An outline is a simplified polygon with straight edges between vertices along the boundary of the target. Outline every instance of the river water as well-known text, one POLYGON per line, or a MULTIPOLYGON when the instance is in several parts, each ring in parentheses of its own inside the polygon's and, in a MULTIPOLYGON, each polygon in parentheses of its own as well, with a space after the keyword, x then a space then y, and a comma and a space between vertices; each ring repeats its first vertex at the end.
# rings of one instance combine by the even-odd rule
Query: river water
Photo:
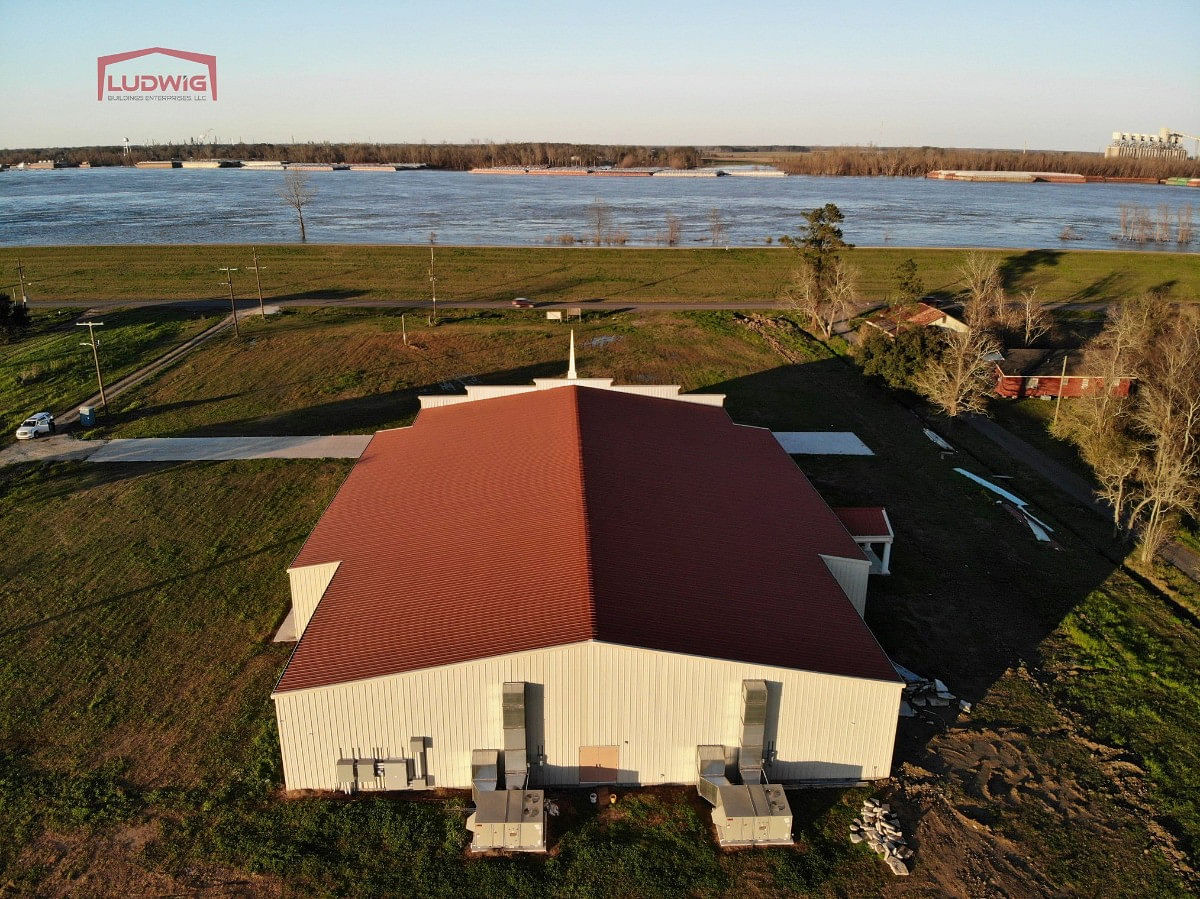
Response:
MULTIPOLYGON (((801 230, 800 210, 833 201, 844 211, 846 240, 862 246, 985 246, 1015 248, 1131 248, 1115 240, 1121 204, 1146 207, 1156 217, 1160 205, 1195 208, 1195 221, 1200 226, 1200 189, 1159 185, 966 183, 920 179, 851 177, 715 178, 490 176, 438 171, 370 172, 312 172, 310 183, 317 194, 306 211, 309 241, 327 243, 426 243, 434 231, 439 243, 461 245, 543 245, 569 234, 582 239, 591 233, 591 209, 597 198, 611 210, 612 229, 628 233, 629 245, 653 245, 662 237, 668 212, 682 219, 682 247, 708 244, 710 211, 717 209, 724 228, 723 245, 756 245, 801 230), (1059 234, 1068 226, 1082 239, 1063 242, 1059 234)), ((213 170, 103 168, 0 172, 0 245, 275 243, 296 241, 298 234, 294 214, 277 195, 284 173, 235 169, 213 170)), ((1147 250, 1179 250, 1175 242, 1146 246, 1147 250)), ((1200 249, 1200 237, 1189 248, 1200 249)))

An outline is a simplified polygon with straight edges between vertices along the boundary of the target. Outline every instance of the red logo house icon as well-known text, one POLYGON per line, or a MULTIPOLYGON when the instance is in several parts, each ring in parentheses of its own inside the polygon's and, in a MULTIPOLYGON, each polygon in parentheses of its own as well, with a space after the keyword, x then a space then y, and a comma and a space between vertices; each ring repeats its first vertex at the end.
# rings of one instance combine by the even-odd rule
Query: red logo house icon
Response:
POLYGON ((205 65, 209 75, 188 74, 121 76, 120 84, 110 75, 107 86, 108 91, 114 93, 139 91, 143 92, 176 91, 209 92, 213 101, 217 100, 216 56, 159 47, 98 57, 97 78, 97 101, 103 101, 106 88, 106 70, 111 65, 137 58, 159 54, 205 65))

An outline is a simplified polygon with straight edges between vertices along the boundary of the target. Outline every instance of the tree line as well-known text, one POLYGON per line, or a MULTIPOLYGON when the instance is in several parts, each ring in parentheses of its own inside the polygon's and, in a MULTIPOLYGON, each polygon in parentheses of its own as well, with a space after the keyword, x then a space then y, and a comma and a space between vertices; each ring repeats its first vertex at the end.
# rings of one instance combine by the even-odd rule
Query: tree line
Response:
POLYGON ((1200 177, 1200 159, 1162 159, 1131 157, 1105 158, 1103 154, 1082 152, 993 150, 923 147, 880 148, 876 147, 837 147, 782 154, 771 158, 772 164, 790 174, 833 176, 923 176, 930 171, 941 169, 959 169, 993 171, 1050 171, 1075 173, 1087 176, 1137 178, 1200 177))
POLYGON ((460 170, 488 166, 540 166, 613 165, 619 167, 653 166, 692 169, 701 163, 701 153, 694 147, 607 145, 540 142, 510 143, 475 142, 464 144, 329 142, 283 143, 229 143, 174 142, 130 147, 127 157, 121 146, 35 148, 0 150, 0 163, 14 164, 50 159, 75 166, 85 161, 94 166, 118 166, 160 159, 207 159, 272 160, 307 163, 419 163, 435 169, 460 170))

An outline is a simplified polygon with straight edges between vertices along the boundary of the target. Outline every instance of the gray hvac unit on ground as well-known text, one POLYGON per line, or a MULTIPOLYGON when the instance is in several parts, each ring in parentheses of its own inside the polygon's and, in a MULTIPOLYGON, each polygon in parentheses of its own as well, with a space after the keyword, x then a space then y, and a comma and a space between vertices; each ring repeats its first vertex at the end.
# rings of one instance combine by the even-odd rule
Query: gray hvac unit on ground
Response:
POLYGON ((502 751, 494 749, 472 750, 472 795, 476 810, 466 819, 466 827, 472 833, 471 852, 497 850, 545 852, 545 812, 543 791, 527 789, 529 772, 526 742, 527 727, 526 686, 525 682, 505 682, 502 688, 503 771, 505 789, 498 789, 502 751))
POLYGON ((410 740, 410 757, 381 757, 339 758, 335 765, 335 789, 348 793, 363 791, 427 790, 433 786, 433 778, 427 774, 425 751, 425 737, 415 737, 410 740))
POLYGON ((742 740, 738 750, 738 770, 741 783, 732 783, 727 775, 725 746, 721 745, 702 745, 697 747, 697 789, 699 794, 713 805, 712 818, 721 846, 791 845, 793 816, 782 786, 764 782, 763 764, 768 692, 763 680, 745 680, 742 686, 742 740))

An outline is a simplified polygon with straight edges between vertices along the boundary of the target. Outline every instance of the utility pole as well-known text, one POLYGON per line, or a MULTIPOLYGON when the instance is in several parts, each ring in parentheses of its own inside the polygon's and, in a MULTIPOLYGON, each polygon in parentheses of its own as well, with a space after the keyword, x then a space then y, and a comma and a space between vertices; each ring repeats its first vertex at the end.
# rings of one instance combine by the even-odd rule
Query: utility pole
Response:
POLYGON ((20 298, 22 305, 27 307, 27 297, 23 273, 23 265, 21 259, 17 258, 17 264, 19 279, 20 298))
POLYGON ((430 260, 429 279, 431 283, 432 309, 432 315, 429 321, 430 325, 436 324, 436 283, 437 281, 434 264, 434 246, 436 239, 436 234, 431 231, 430 238, 430 260))
POLYGON ((260 306, 260 312, 265 322, 265 309, 262 292, 260 273, 260 267, 257 261, 256 248, 253 253, 254 264, 253 269, 255 272, 258 298, 260 306))
POLYGON ((231 310, 235 334, 235 337, 240 337, 235 299, 231 275, 233 271, 237 271, 237 268, 223 267, 218 270, 226 273, 231 305, 231 310))
POLYGON ((1064 352, 1062 370, 1060 378, 1053 419, 1052 427, 1057 424, 1061 402, 1065 386, 1067 364, 1069 356, 1069 352, 1064 352))
POLYGON ((87 343, 80 343, 80 346, 90 346, 92 351, 101 400, 105 411, 107 411, 107 404, 104 383, 102 377, 100 365, 98 357, 97 342, 94 335, 94 327, 103 326, 104 322, 76 322, 77 326, 89 328, 89 339, 87 343))
POLYGON ((408 346, 405 319, 405 315, 406 314, 402 313, 402 336, 403 342, 406 347, 408 346))

